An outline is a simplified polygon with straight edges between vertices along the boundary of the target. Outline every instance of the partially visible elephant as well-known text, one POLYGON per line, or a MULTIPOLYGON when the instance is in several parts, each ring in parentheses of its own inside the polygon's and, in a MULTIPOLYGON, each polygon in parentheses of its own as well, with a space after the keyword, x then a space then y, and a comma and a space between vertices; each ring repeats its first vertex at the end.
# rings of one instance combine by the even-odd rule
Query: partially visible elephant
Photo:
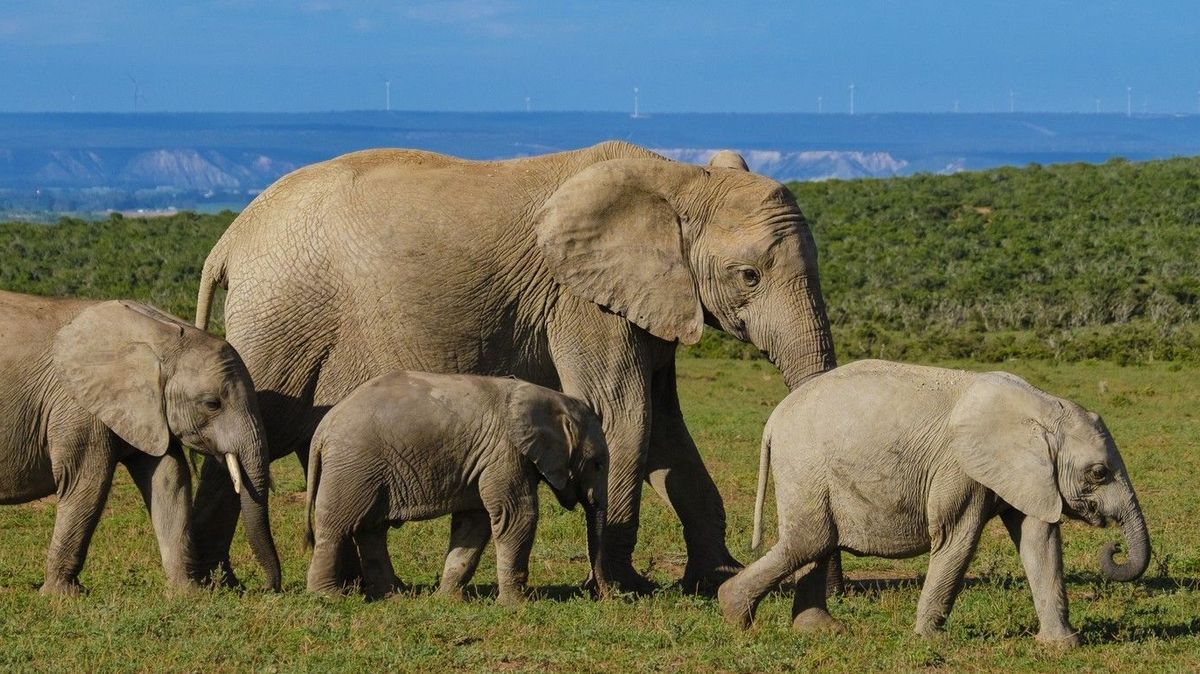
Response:
MULTIPOLYGON (((682 521, 688 556, 684 587, 714 587, 741 567, 726 549, 724 505, 683 420, 676 390, 675 345, 695 343, 705 323, 764 349, 791 387, 834 366, 834 356, 812 235, 791 193, 774 180, 749 173, 735 153, 720 153, 708 167, 678 163, 624 142, 607 142, 591 148, 512 161, 475 162, 414 150, 372 150, 350 154, 290 173, 260 195, 233 223, 206 259, 199 291, 197 325, 206 326, 215 289, 224 284, 226 337, 241 352, 258 388, 273 458, 297 451, 303 464, 313 431, 328 408, 373 376, 397 370, 515 376, 583 399, 600 415, 611 453, 609 524, 605 555, 607 576, 628 590, 653 588, 632 566, 643 480, 649 481, 682 521)), ((228 545, 235 521, 226 478, 215 461, 207 461, 198 488, 197 536, 206 565, 228 569, 228 545)))
POLYGON ((780 540, 771 550, 721 587, 718 594, 726 619, 737 626, 749 626, 757 603, 771 587, 809 562, 816 566, 798 581, 792 612, 796 629, 838 628, 826 609, 824 566, 828 557, 839 549, 857 554, 899 558, 930 552, 929 568, 918 606, 916 632, 927 635, 940 630, 952 607, 985 524, 998 514, 1019 550, 1040 622, 1039 640, 1075 646, 1079 638, 1069 622, 1063 575, 1059 522, 1063 514, 1100 527, 1112 519, 1121 526, 1128 549, 1125 563, 1114 562, 1115 544, 1107 544, 1100 553, 1101 572, 1110 580, 1129 581, 1143 574, 1150 558, 1149 536, 1129 475, 1111 436, 1101 419, 1073 402, 1049 395, 1008 372, 977 373, 869 360, 843 366, 795 390, 773 411, 764 433, 753 546, 758 547, 768 464, 775 478, 780 540))
POLYGON ((500 602, 511 603, 523 600, 538 517, 538 483, 544 479, 562 506, 571 510, 581 502, 586 515, 590 559, 599 594, 604 592, 601 549, 607 503, 608 452, 598 417, 583 402, 543 387, 514 379, 404 372, 373 378, 331 409, 315 432, 308 465, 308 539, 315 549, 308 575, 309 591, 339 593, 350 579, 340 563, 356 551, 361 563, 362 589, 369 598, 385 595, 398 584, 387 548, 387 529, 408 522, 452 514, 450 543, 439 588, 441 594, 459 597, 474 572, 490 537, 495 539, 500 602))
POLYGON ((98 301, 45 298, 0 291, 0 434, 0 504, 22 503, 57 493, 56 522, 49 549, 43 593, 78 594, 83 590, 78 580, 92 536, 104 508, 117 463, 123 464, 132 476, 150 512, 168 582, 173 586, 190 585, 198 572, 189 528, 192 507, 191 480, 182 447, 187 446, 214 458, 223 467, 241 495, 241 513, 251 547, 265 571, 267 586, 278 591, 281 573, 268 518, 268 457, 253 384, 238 354, 228 344, 148 305, 131 301, 98 301))

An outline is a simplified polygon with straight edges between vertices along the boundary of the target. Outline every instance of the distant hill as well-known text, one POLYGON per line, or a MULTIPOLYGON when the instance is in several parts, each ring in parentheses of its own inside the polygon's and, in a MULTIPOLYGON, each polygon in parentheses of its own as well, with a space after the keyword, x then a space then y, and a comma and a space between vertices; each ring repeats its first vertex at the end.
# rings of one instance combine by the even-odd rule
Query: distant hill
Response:
POLYGON ((628 140, 684 161, 702 161, 720 148, 741 150, 752 169, 784 181, 897 176, 923 172, 944 173, 1032 163, 1102 162, 1115 156, 1138 160, 1200 154, 1200 115, 946 114, 819 115, 813 114, 666 114, 635 118, 619 113, 429 113, 380 111, 289 114, 243 113, 215 114, 0 114, 0 212, 75 212, 142 207, 240 207, 279 176, 303 165, 367 147, 415 147, 476 159, 501 159, 578 148, 608 139, 628 140))

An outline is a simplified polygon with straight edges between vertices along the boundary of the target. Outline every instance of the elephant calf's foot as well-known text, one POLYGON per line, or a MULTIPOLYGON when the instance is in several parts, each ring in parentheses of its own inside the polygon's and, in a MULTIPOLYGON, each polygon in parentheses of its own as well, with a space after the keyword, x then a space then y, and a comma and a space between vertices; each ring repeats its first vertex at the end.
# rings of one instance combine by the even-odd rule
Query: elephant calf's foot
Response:
POLYGON ((466 586, 450 585, 442 583, 434 593, 434 596, 444 600, 459 602, 466 600, 466 586))
POLYGON ((1076 647, 1082 644, 1078 633, 1068 628, 1065 630, 1056 630, 1052 631, 1042 630, 1035 637, 1038 642, 1052 648, 1058 648, 1067 649, 1076 647))
POLYGON ((498 603, 505 606, 515 606, 523 604, 527 601, 526 588, 519 586, 501 586, 499 590, 498 603))
POLYGON ((738 588, 735 580, 730 580, 721 585, 717 593, 718 600, 725 622, 731 626, 740 629, 749 629, 753 623, 755 603, 738 588))
POLYGON ((79 597, 87 594, 87 589, 76 580, 72 579, 60 580, 53 580, 47 579, 43 584, 39 590, 40 594, 47 596, 79 597))
POLYGON ((793 620, 793 630, 805 633, 843 633, 847 631, 843 623, 832 617, 827 610, 819 608, 809 608, 796 615, 793 620))

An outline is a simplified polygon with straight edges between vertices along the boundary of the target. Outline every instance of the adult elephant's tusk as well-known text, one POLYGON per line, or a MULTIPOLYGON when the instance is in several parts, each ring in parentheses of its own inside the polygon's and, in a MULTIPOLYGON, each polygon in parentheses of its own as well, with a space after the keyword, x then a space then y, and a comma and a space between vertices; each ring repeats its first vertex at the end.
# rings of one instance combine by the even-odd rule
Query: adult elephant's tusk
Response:
POLYGON ((241 473, 241 468, 237 456, 233 453, 225 454, 225 460, 233 485, 235 493, 240 494, 242 486, 241 473))

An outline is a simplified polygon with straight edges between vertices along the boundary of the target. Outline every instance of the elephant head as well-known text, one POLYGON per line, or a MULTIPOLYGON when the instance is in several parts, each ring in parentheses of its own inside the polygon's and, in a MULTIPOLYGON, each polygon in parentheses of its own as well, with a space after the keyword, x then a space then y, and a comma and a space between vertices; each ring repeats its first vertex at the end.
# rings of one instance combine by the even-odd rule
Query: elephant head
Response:
POLYGON ((571 511, 581 502, 586 516, 590 565, 598 590, 603 592, 605 583, 602 571, 602 539, 607 517, 608 494, 607 490, 609 455, 600 420, 592 410, 582 401, 530 384, 518 386, 510 397, 508 426, 510 443, 534 464, 562 506, 571 511))
POLYGON ((90 306, 58 332, 53 343, 53 364, 61 381, 77 404, 94 415, 130 446, 153 456, 164 456, 173 441, 215 457, 223 458, 241 498, 243 520, 249 542, 273 589, 280 587, 280 567, 268 519, 269 458, 253 383, 239 356, 229 344, 149 306, 135 302, 113 301, 90 306))
POLYGON ((792 194, 780 183, 748 172, 738 154, 722 151, 705 168, 654 158, 613 159, 592 165, 565 181, 544 205, 537 221, 537 242, 554 278, 575 294, 620 315, 659 338, 691 344, 699 340, 705 323, 761 348, 781 370, 790 388, 835 366, 835 356, 818 276, 817 255, 811 232, 792 194))
POLYGON ((1130 581, 1143 574, 1149 562, 1150 542, 1146 525, 1131 481, 1115 443, 1100 417, 1072 402, 1043 393, 1017 377, 1003 373, 989 373, 971 387, 951 416, 951 426, 958 437, 954 443, 964 470, 1018 510, 1049 523, 1058 522, 1063 514, 1102 528, 1111 519, 1121 526, 1128 553, 1125 563, 1114 562, 1117 544, 1107 543, 1100 552, 1101 571, 1111 580, 1130 581))

